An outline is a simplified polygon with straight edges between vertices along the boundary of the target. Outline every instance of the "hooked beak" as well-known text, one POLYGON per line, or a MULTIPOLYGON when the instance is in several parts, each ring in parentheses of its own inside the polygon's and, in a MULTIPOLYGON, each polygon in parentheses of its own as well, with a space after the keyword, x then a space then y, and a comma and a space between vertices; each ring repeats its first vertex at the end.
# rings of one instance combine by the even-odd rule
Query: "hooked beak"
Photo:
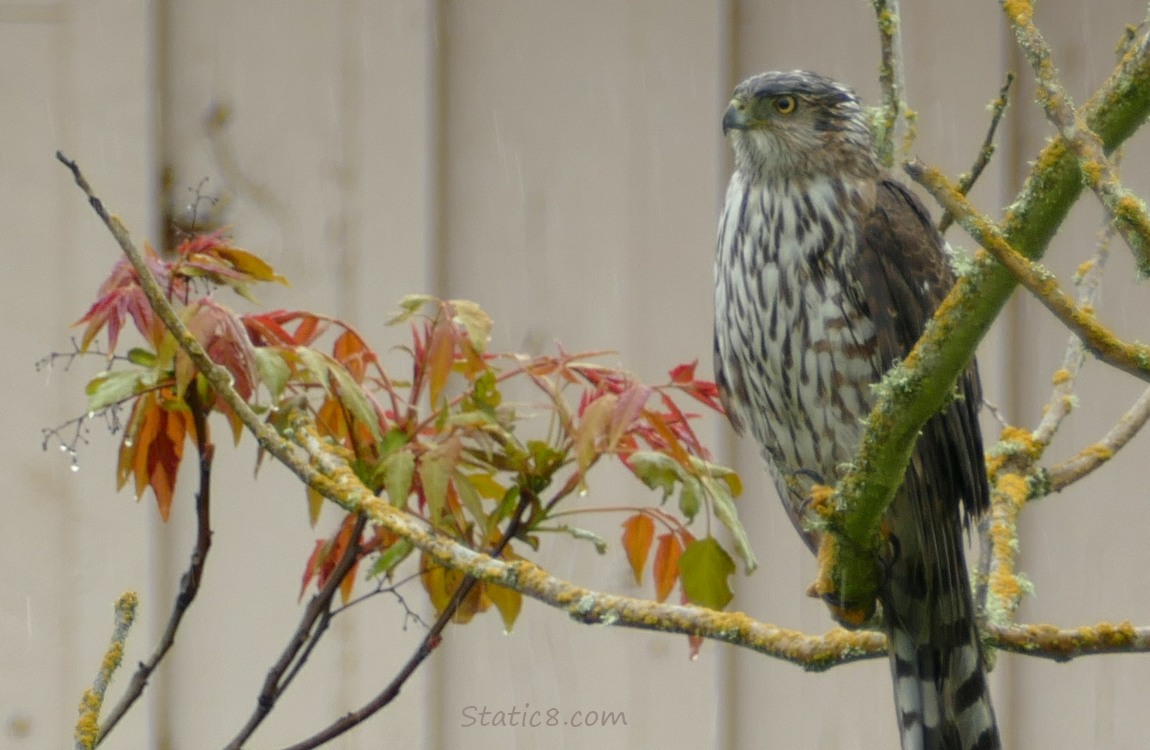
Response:
POLYGON ((747 130, 750 124, 750 117, 747 115, 745 102, 738 98, 734 98, 731 102, 724 115, 722 123, 724 135, 733 130, 747 130))

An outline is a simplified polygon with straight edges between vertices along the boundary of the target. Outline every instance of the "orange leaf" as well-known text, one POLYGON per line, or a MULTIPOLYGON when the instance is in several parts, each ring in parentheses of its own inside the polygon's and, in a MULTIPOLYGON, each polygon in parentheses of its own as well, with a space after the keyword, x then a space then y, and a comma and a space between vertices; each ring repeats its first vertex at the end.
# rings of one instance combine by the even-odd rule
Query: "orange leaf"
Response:
POLYGON ((297 345, 302 346, 308 346, 321 334, 326 327, 326 322, 321 320, 313 315, 301 312, 300 316, 301 320, 295 331, 294 338, 297 345))
POLYGON ((302 598, 309 584, 321 567, 322 560, 322 556, 327 547, 327 542, 321 539, 316 541, 315 545, 312 552, 307 561, 302 579, 301 587, 299 598, 302 598))
POLYGON ((653 565, 657 602, 664 602, 672 590, 679 577, 679 568, 678 564, 683 548, 677 536, 672 533, 660 534, 653 565))
POLYGON ((636 584, 642 584, 642 575, 654 537, 655 526, 653 521, 648 515, 640 513, 630 517, 623 523, 624 531, 622 537, 622 542, 627 554, 628 560, 632 568, 636 584))
POLYGON ((690 466, 690 457, 682 443, 659 413, 644 409, 643 415, 658 435, 666 441, 667 445, 665 452, 681 465, 690 466))
POLYGON ((351 597, 356 579, 356 574, 359 563, 358 558, 351 566, 340 584, 340 594, 342 603, 346 605, 351 597))
POLYGON ((334 342, 332 353, 334 359, 344 366, 347 371, 357 383, 362 383, 366 373, 366 366, 373 360, 374 355, 359 336, 353 332, 345 330, 334 342))

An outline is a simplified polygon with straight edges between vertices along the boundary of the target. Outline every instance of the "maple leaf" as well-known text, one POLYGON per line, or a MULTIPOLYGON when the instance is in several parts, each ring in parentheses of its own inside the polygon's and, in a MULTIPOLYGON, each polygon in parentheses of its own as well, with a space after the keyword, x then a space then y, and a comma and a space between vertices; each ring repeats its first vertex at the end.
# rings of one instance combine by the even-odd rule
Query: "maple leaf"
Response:
POLYGON ((158 396, 156 391, 146 392, 135 402, 121 443, 117 474, 118 488, 122 488, 129 478, 133 478, 137 501, 141 498, 146 488, 150 487, 153 491, 161 517, 165 522, 169 518, 179 466, 183 456, 185 437, 195 435, 194 421, 189 409, 169 408, 175 402, 170 389, 164 388, 158 396))
MULTIPOLYGON (((74 325, 87 324, 81 343, 81 350, 86 351, 95 337, 106 327, 108 331, 109 351, 115 350, 121 330, 126 320, 131 319, 139 333, 153 346, 157 346, 164 333, 164 327, 153 311, 139 283, 138 275, 127 259, 121 258, 113 267, 112 271, 99 288, 96 300, 85 314, 74 325)), ((150 270, 163 285, 169 277, 167 264, 161 261, 150 246, 145 246, 145 258, 150 270)))

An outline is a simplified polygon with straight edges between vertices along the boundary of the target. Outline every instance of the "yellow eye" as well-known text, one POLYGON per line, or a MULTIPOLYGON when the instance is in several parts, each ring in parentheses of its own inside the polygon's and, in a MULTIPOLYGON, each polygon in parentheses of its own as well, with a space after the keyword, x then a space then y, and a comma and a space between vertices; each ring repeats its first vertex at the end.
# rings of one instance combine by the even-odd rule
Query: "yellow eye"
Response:
POLYGON ((783 115, 788 115, 793 113, 797 107, 797 102, 794 96, 788 95, 777 96, 773 101, 773 105, 777 112, 783 115))

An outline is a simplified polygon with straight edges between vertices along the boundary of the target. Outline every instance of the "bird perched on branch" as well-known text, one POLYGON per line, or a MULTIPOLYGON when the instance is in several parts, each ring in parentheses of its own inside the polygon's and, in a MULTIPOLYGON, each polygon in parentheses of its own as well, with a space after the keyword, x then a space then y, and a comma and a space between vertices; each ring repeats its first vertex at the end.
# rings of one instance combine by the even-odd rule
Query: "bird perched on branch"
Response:
MULTIPOLYGON (((813 485, 834 485, 854 456, 874 400, 872 389, 890 366, 910 351, 953 282, 942 240, 921 203, 879 165, 865 114, 852 90, 812 72, 763 73, 739 84, 723 119, 723 129, 734 151, 735 165, 719 227, 715 274, 715 369, 721 395, 733 426, 757 439, 791 520, 813 551, 820 540, 809 498, 813 485)), ((977 413, 982 396, 974 363, 959 380, 958 397, 924 426, 902 486, 885 515, 884 579, 879 596, 889 652, 903 750, 993 750, 1001 747, 989 694, 963 550, 964 521, 988 508, 989 496, 977 413)))

